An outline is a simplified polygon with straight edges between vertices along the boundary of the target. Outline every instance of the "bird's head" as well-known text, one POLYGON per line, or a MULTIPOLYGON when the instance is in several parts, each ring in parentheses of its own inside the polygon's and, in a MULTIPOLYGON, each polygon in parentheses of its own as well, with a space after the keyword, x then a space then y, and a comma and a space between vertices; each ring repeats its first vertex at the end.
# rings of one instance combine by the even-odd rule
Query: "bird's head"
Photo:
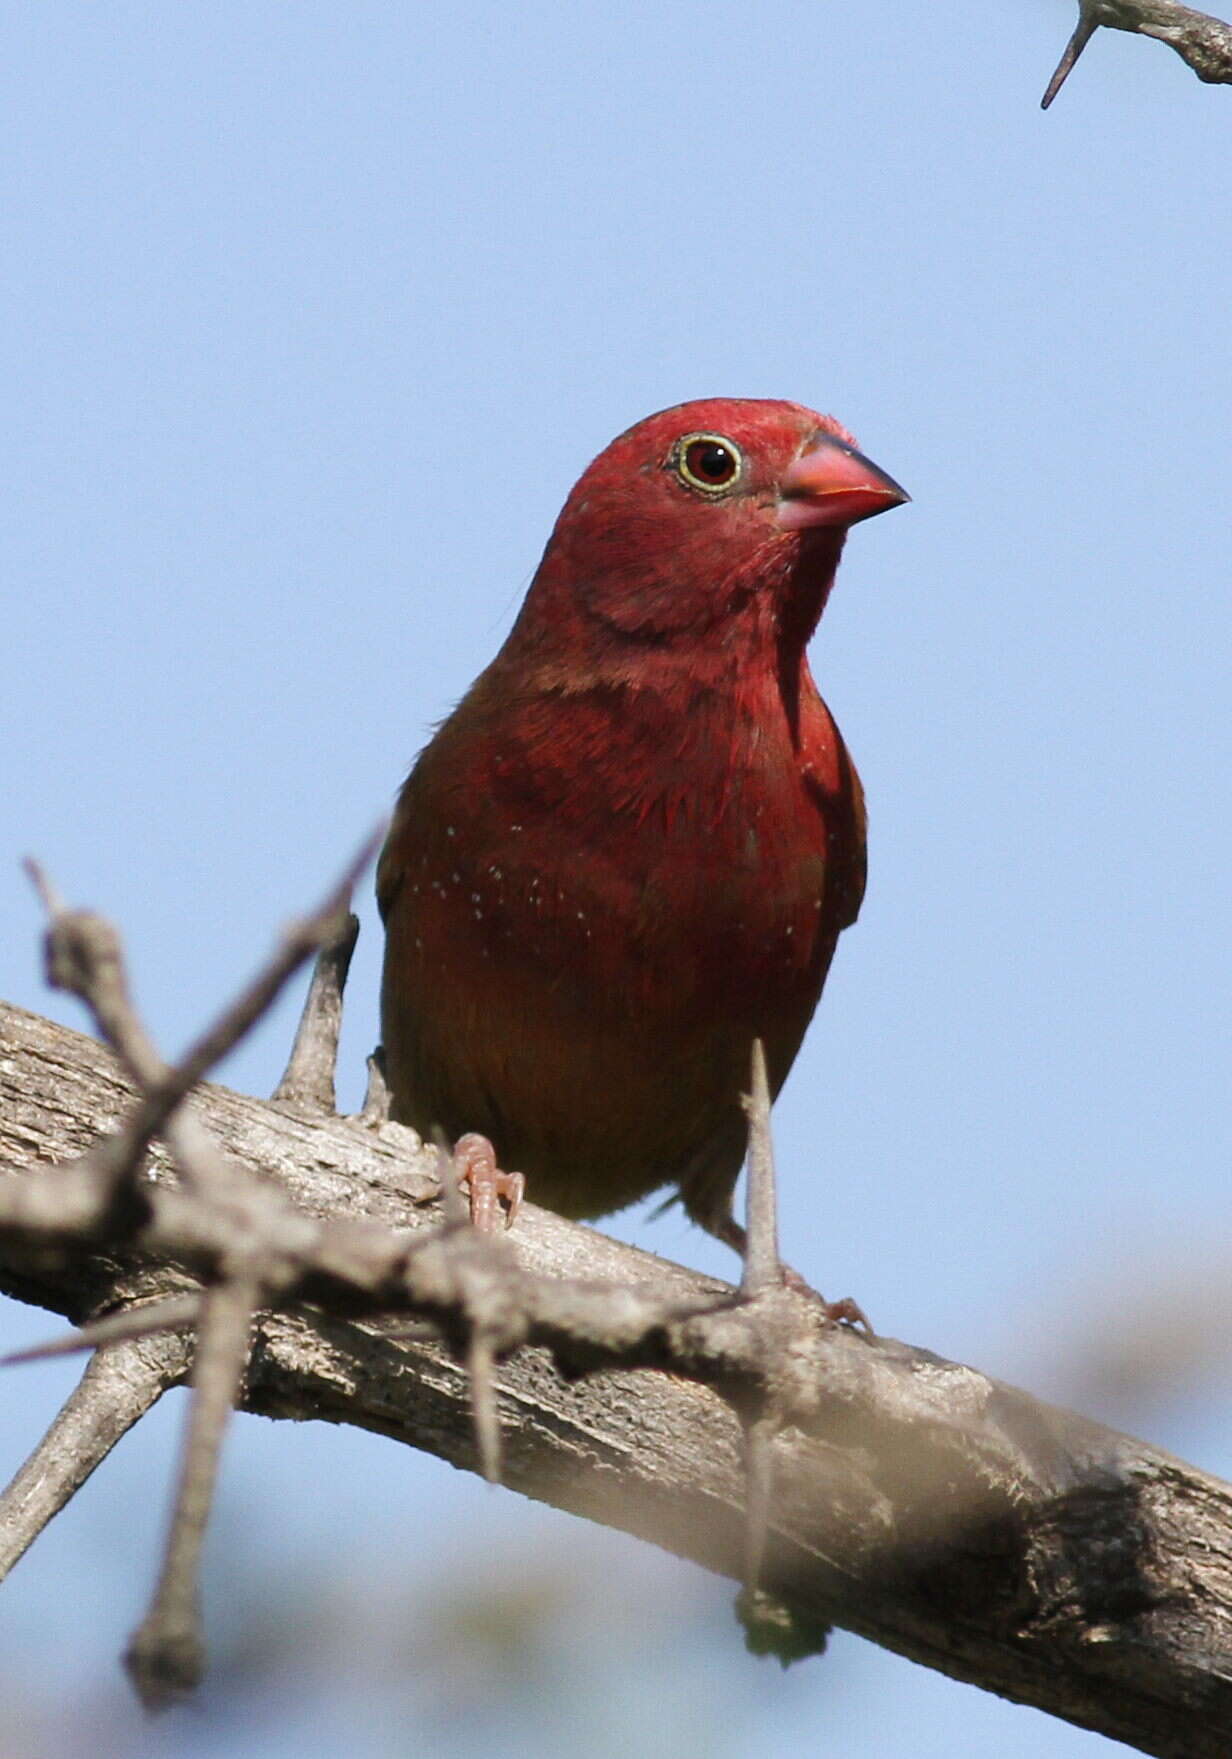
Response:
POLYGON ((550 621, 559 636, 596 624, 633 643, 671 645, 734 620, 751 604, 808 639, 824 604, 848 527, 909 499, 900 486, 858 451, 851 436, 838 422, 794 403, 773 400, 707 399, 679 405, 644 419, 612 442, 584 472, 562 509, 520 621, 550 621))

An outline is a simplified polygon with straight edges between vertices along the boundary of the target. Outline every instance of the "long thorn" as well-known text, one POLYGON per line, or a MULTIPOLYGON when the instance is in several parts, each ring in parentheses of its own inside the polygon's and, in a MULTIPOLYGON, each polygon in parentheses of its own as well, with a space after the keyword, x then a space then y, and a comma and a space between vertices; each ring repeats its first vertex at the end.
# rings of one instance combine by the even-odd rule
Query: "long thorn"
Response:
POLYGON ((212 1504, 224 1431, 239 1393, 249 1353, 249 1336, 258 1298, 257 1286, 245 1280, 221 1284, 208 1292, 198 1337, 192 1377, 192 1399, 182 1448, 174 1508, 162 1569, 149 1612, 132 1636, 124 1662, 145 1708, 157 1710, 177 1700, 197 1686, 204 1668, 205 1649, 201 1621, 199 1580, 201 1549, 212 1504))
POLYGON ((62 898, 41 863, 34 856, 23 857, 21 864, 37 893, 49 920, 62 913, 64 906, 62 898))
POLYGON ((743 1103, 749 1120, 748 1167, 746 1206, 746 1244, 741 1290, 748 1297, 754 1297, 782 1284, 782 1268, 778 1249, 776 1180, 770 1119, 771 1104, 763 1044, 755 1038, 752 1049, 751 1092, 743 1103))
MULTIPOLYGON (((184 1098, 260 1019, 296 971, 336 930, 338 916, 347 909, 355 883, 373 858, 385 833, 383 823, 368 836, 322 904, 310 916, 290 926, 272 955, 245 988, 194 1043, 179 1064, 164 1070, 152 1081, 123 1129, 105 1141, 101 1155, 105 1180, 118 1191, 184 1098)), ((35 861, 26 865, 41 893, 55 902, 54 890, 35 861)))
POLYGON ((337 920, 348 907, 355 884, 371 862, 386 834, 383 822, 369 834, 321 905, 310 916, 289 925, 268 963, 208 1030, 195 1042, 172 1075, 185 1084, 184 1091, 193 1086, 225 1055, 266 1011, 288 980, 336 931, 337 920))
POLYGON ((1041 109, 1046 110, 1054 100, 1098 26, 1097 22, 1083 5, 1079 20, 1045 92, 1041 102, 1041 109))
POLYGON ((378 1046, 366 1060, 367 1086, 359 1117, 359 1122, 374 1128, 388 1121, 390 1116, 391 1100, 386 1077, 383 1047, 378 1046))
POLYGON ((170 1335, 153 1340, 128 1340, 92 1357, 80 1380, 43 1437, 0 1496, 0 1581, 4 1578, 53 1517, 63 1508, 121 1437, 139 1421, 167 1389, 183 1378, 191 1346, 183 1336, 170 1335))
POLYGON ((167 1331, 184 1329, 196 1324, 201 1311, 203 1295, 191 1294, 133 1306, 100 1319, 69 1333, 0 1357, 0 1366, 9 1366, 62 1356, 119 1342, 141 1338, 167 1331))
POLYGON ((273 1100, 300 1105, 331 1116, 336 1112, 336 1069, 345 984, 360 928, 359 918, 349 912, 340 919, 338 931, 319 950, 286 1069, 272 1096, 273 1100))

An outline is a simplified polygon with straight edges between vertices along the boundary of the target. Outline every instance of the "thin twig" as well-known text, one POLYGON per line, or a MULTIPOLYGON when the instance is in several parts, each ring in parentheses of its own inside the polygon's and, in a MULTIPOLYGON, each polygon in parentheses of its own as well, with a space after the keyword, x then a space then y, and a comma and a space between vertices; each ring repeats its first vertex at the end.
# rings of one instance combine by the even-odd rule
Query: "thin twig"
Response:
POLYGON ((204 1667, 205 1646, 202 1632, 199 1581, 201 1551, 213 1497, 224 1431, 240 1391, 249 1353, 249 1336, 259 1297, 257 1284, 240 1278, 208 1291, 198 1335, 192 1375, 192 1399, 182 1449, 173 1516, 163 1564, 151 1607, 130 1641, 124 1661, 145 1708, 159 1709, 185 1695, 199 1683, 204 1667))
POLYGON ((76 995, 90 1010, 100 1037, 114 1051, 133 1083, 142 1089, 166 1077, 167 1069, 141 1024, 131 1000, 119 934, 107 919, 92 911, 65 907, 45 870, 32 858, 26 858, 23 864, 50 916, 44 942, 46 978, 51 987, 76 995))
POLYGON ((23 858, 21 865, 34 887, 47 916, 50 920, 61 914, 65 908, 64 901, 46 871, 34 857, 27 856, 23 858))
MULTIPOLYGON (((154 1076, 129 1122, 91 1157, 93 1173, 116 1190, 134 1172, 146 1150, 184 1098, 263 1016, 291 977, 336 931, 337 918, 347 907, 355 884, 376 854, 384 835, 383 823, 366 839, 322 904, 309 916, 289 926, 271 956, 246 987, 191 1046, 179 1064, 154 1076)), ((116 972, 111 958, 119 943, 95 932, 102 919, 89 913, 59 911, 52 919, 49 944, 68 917, 65 941, 53 980, 81 995, 95 1011, 100 1030, 115 1050, 120 1048, 111 1035, 117 1034, 130 1057, 139 1049, 133 1021, 122 1009, 127 996, 122 967, 116 972), (99 962, 91 982, 103 985, 104 1010, 98 1010, 94 996, 77 986, 79 953, 99 962)), ((56 892, 38 864, 28 859, 26 867, 45 901, 56 902, 56 892)))
POLYGON ((181 1334, 167 1334, 153 1339, 132 1339, 111 1345, 93 1356, 81 1379, 40 1442, 0 1496, 0 1581, 107 1455, 114 1445, 186 1371, 191 1346, 181 1334))
POLYGON ((201 1293, 169 1297, 165 1300, 137 1304, 90 1323, 72 1332, 0 1357, 0 1367, 11 1366, 59 1357, 120 1342, 153 1336, 163 1332, 184 1330, 193 1327, 199 1319, 203 1298, 201 1293))

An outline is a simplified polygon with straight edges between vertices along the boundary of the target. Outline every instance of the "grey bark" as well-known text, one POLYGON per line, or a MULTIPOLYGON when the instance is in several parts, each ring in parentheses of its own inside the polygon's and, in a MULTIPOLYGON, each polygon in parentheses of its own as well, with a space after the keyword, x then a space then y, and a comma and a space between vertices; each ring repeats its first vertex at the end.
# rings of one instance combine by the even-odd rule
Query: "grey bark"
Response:
MULTIPOLYGON (((1160 1755, 1199 1759, 1232 1752, 1232 1488, 1159 1451, 918 1349, 828 1326, 787 1345, 782 1384, 807 1383, 808 1394, 778 1400, 793 1420, 772 1439, 775 1478, 762 1580, 807 1633, 834 1621, 918 1661, 1160 1755)), ((556 1279, 595 1279, 693 1311, 724 1292, 721 1285, 528 1206, 510 1238, 517 1263, 548 1290, 528 1331, 541 1345, 516 1350, 496 1373, 506 1483, 528 1495, 628 1531, 739 1580, 745 1533, 742 1429, 727 1399, 683 1376, 728 1348, 739 1369, 751 1322, 739 1305, 663 1328, 655 1346, 663 1368, 604 1369, 570 1380, 556 1364, 587 1368, 583 1321, 550 1295, 556 1279)), ((445 1347, 395 1334, 406 1322, 352 1318, 300 1304, 260 1319, 241 1405, 268 1415, 353 1423, 477 1469, 466 1368, 445 1347)), ((307 1215, 418 1230, 437 1224, 435 1175, 405 1130, 344 1119, 308 1120, 289 1108, 204 1086, 190 1103, 219 1146, 307 1215)), ((69 1160, 127 1117, 133 1097, 101 1046, 41 1019, 0 1005, 0 1169, 29 1174, 69 1160)), ((0 1290, 79 1320, 105 1309, 139 1276, 143 1297, 182 1296, 189 1272, 209 1272, 210 1251, 199 1241, 176 1262, 135 1262, 129 1249, 67 1252, 11 1227, 0 1241, 0 1290)), ((151 1150, 151 1221, 137 1243, 188 1239, 186 1196, 175 1191, 162 1149, 151 1150)), ((219 1257, 234 1248, 218 1220, 219 1257)))

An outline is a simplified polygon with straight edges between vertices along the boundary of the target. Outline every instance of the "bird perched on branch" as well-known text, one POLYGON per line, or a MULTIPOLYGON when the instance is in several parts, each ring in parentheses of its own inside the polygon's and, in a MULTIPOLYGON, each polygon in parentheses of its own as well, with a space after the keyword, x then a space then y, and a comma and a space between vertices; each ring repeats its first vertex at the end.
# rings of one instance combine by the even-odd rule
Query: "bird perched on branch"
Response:
POLYGON ((378 870, 378 895, 387 930, 381 1021, 393 1115, 425 1134, 441 1127, 456 1147, 476 1219, 491 1224, 524 1173, 533 1200, 575 1219, 602 1216, 662 1187, 675 1187, 690 1217, 740 1251, 744 1247, 730 1204, 748 1137, 742 1098, 754 1037, 763 1039, 772 1094, 787 1076, 819 997, 839 933, 856 919, 865 884, 865 815, 859 778, 807 666, 805 649, 827 600, 848 527, 908 499, 834 420, 790 402, 712 398, 668 409, 628 429, 591 464, 568 498, 508 640, 422 752, 405 784, 378 870))

